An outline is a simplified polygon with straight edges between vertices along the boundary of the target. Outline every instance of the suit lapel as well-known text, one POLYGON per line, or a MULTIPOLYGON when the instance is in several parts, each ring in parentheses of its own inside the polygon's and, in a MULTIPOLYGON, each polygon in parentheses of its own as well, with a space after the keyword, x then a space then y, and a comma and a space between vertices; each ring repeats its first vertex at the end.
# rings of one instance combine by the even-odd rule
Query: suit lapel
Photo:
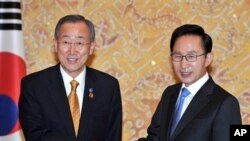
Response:
POLYGON ((91 125, 89 125, 92 115, 92 105, 94 101, 95 96, 96 97, 95 93, 95 89, 98 89, 95 86, 95 80, 96 78, 91 68, 90 68, 86 66, 86 74, 85 85, 84 94, 84 98, 82 106, 82 110, 81 115, 79 128, 78 135, 78 139, 86 139, 89 134, 88 133, 89 130, 88 130, 91 125), (93 94, 90 94, 91 93, 93 94), (86 115, 88 116, 85 116, 86 115))
POLYGON ((54 102, 59 112, 60 116, 61 117, 63 122, 61 123, 65 125, 65 130, 67 130, 69 134, 70 135, 74 135, 74 131, 72 119, 69 107, 66 91, 64 86, 62 77, 60 72, 59 65, 57 65, 54 70, 54 75, 52 76, 56 76, 51 78, 51 84, 50 84, 48 89, 50 94, 49 94, 54 102))
POLYGON ((168 139, 170 134, 171 129, 171 125, 173 113, 175 109, 175 104, 177 100, 178 96, 181 86, 181 84, 176 85, 173 89, 174 90, 166 91, 168 93, 164 93, 165 96, 164 97, 163 102, 165 103, 161 104, 165 106, 168 108, 162 108, 164 109, 163 114, 164 115, 162 119, 164 121, 160 122, 164 124, 161 125, 163 125, 161 129, 162 133, 161 131, 161 140, 165 140, 164 141, 168 139))
POLYGON ((214 88, 215 84, 212 79, 211 76, 209 79, 201 88, 193 98, 186 110, 178 124, 175 131, 173 135, 173 139, 174 138, 189 124, 191 120, 193 120, 200 111, 208 104, 210 100, 208 96, 210 93, 211 95, 214 88))

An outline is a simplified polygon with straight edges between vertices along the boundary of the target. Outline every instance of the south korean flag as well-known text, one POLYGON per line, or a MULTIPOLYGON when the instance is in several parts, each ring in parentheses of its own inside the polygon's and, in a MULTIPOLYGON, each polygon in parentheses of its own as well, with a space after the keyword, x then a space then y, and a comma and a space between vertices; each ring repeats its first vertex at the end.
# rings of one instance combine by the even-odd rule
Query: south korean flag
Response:
POLYGON ((18 101, 20 93, 20 86, 21 78, 26 75, 26 66, 24 57, 24 48, 22 28, 21 13, 21 5, 20 0, 0 0, 0 141, 24 141, 18 117, 18 101))

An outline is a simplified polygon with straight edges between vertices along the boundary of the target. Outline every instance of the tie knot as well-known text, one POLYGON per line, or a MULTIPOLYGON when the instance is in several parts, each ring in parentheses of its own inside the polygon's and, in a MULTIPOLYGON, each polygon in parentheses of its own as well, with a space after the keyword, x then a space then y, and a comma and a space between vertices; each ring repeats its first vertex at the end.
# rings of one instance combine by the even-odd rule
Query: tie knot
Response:
POLYGON ((190 93, 188 89, 186 88, 182 88, 182 90, 181 97, 185 97, 184 98, 188 96, 190 93))
POLYGON ((79 84, 76 80, 72 80, 70 83, 73 91, 74 90, 75 90, 79 84))

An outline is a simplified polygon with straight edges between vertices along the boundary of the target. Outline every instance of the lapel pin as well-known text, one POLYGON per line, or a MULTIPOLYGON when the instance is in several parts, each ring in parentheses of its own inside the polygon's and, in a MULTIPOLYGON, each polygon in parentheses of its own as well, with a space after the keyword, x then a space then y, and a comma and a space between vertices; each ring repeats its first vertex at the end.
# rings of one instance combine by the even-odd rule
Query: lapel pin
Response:
POLYGON ((91 100, 94 96, 93 92, 93 88, 89 88, 89 98, 91 98, 91 100))

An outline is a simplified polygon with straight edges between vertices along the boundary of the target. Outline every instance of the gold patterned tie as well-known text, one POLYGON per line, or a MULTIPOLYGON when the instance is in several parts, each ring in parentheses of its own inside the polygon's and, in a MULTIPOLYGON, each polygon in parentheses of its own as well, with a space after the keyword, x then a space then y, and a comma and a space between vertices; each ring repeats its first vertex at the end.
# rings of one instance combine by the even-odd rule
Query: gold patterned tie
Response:
POLYGON ((79 103, 78 98, 76 93, 76 89, 79 84, 77 81, 73 80, 69 83, 71 83, 71 91, 68 97, 70 109, 73 121, 75 132, 76 137, 77 135, 79 126, 80 114, 79 103))

